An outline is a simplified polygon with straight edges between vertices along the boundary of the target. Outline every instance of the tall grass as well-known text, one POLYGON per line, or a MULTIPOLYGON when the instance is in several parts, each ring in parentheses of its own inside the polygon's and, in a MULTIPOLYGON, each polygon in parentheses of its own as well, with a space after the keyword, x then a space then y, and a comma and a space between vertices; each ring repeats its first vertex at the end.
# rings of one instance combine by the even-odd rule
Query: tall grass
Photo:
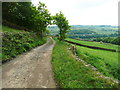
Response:
POLYGON ((70 51, 68 51, 68 45, 66 43, 57 41, 52 53, 52 63, 55 79, 57 83, 60 88, 110 88, 117 87, 117 85, 110 80, 107 80, 103 78, 99 77, 99 75, 95 73, 97 72, 92 70, 88 67, 86 67, 80 62, 75 60, 70 51))

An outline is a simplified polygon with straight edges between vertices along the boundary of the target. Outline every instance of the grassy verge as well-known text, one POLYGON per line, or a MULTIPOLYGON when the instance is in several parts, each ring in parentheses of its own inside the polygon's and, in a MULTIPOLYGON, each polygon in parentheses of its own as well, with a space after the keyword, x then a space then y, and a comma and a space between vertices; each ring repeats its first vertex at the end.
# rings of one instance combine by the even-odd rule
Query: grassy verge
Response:
POLYGON ((23 30, 15 30, 17 29, 10 28, 6 26, 2 26, 2 32, 26 32, 23 30))
POLYGON ((88 63, 92 64, 94 66, 101 72, 105 75, 110 77, 118 79, 120 76, 120 74, 117 72, 120 71, 120 66, 118 64, 118 53, 114 52, 112 52, 101 50, 97 50, 84 47, 78 46, 77 47, 77 53, 80 58, 84 60, 88 63))
POLYGON ((3 63, 7 61, 12 59, 13 58, 14 58, 18 55, 23 53, 24 52, 28 51, 33 48, 40 45, 44 44, 46 42, 46 38, 44 37, 43 39, 39 39, 41 38, 34 33, 28 32, 23 31, 25 32, 20 32, 20 30, 17 30, 13 29, 6 27, 8 28, 4 27, 6 28, 3 28, 3 30, 6 29, 10 29, 8 30, 4 30, 8 32, 3 32, 2 35, 2 54, 0 56, 2 55, 2 61, 3 63), (10 30, 11 32, 8 31, 10 30))
POLYGON ((93 42, 85 41, 77 40, 68 38, 65 40, 71 41, 77 43, 79 43, 85 45, 99 47, 109 49, 118 50, 118 47, 120 46, 116 45, 105 43, 93 42))
POLYGON ((105 79, 100 77, 99 76, 99 75, 95 73, 97 72, 92 70, 88 67, 86 67, 80 62, 75 60, 71 54, 68 50, 68 45, 66 43, 57 41, 55 46, 53 50, 52 57, 52 64, 55 78, 57 83, 60 88, 113 88, 118 86, 110 80, 105 79))

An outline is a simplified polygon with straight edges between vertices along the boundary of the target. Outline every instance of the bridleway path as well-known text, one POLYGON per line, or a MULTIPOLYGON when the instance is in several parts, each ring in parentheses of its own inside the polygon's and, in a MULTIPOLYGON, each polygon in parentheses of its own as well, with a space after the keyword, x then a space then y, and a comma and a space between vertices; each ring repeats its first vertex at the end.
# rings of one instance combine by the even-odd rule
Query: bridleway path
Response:
POLYGON ((55 44, 55 41, 51 38, 49 37, 46 44, 43 45, 33 49, 30 51, 18 56, 13 60, 2 65, 2 88, 56 88, 56 84, 54 80, 52 68, 51 63, 51 58, 52 50, 55 44))

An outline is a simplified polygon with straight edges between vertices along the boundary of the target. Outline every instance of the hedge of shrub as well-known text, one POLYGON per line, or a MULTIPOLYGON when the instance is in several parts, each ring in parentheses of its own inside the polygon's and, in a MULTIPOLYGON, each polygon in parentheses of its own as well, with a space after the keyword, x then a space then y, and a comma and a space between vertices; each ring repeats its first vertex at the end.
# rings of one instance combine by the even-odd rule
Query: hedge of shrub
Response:
POLYGON ((46 38, 40 39, 39 36, 38 36, 34 33, 24 32, 26 33, 21 32, 13 33, 7 32, 9 33, 5 32, 7 33, 2 33, 2 63, 6 62, 6 61, 10 60, 15 57, 16 57, 16 55, 20 54, 33 48, 39 45, 41 45, 45 43, 46 42, 46 38))

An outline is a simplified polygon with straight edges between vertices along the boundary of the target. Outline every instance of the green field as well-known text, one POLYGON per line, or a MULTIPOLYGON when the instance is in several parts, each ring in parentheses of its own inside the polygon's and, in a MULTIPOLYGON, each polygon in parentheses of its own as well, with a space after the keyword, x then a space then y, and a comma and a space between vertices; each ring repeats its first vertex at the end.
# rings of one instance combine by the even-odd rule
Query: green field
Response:
POLYGON ((55 79, 57 83, 58 87, 63 88, 110 88, 117 87, 117 84, 114 83, 110 80, 100 77, 99 76, 97 73, 97 71, 95 71, 90 68, 83 65, 80 61, 76 61, 72 55, 72 54, 68 49, 69 46, 66 43, 57 41, 52 53, 52 63, 54 74, 55 79))
POLYGON ((92 49, 80 46, 75 47, 77 48, 77 54, 80 58, 84 60, 88 63, 94 66, 102 73, 107 76, 117 79, 120 77, 120 73, 119 75, 118 70, 120 70, 120 66, 118 64, 118 53, 114 52, 107 51, 103 50, 100 50, 92 49))
POLYGON ((106 43, 92 42, 87 41, 77 40, 68 38, 65 40, 71 41, 77 43, 84 44, 82 45, 92 46, 104 48, 109 49, 118 50, 118 47, 120 46, 111 44, 106 43))

